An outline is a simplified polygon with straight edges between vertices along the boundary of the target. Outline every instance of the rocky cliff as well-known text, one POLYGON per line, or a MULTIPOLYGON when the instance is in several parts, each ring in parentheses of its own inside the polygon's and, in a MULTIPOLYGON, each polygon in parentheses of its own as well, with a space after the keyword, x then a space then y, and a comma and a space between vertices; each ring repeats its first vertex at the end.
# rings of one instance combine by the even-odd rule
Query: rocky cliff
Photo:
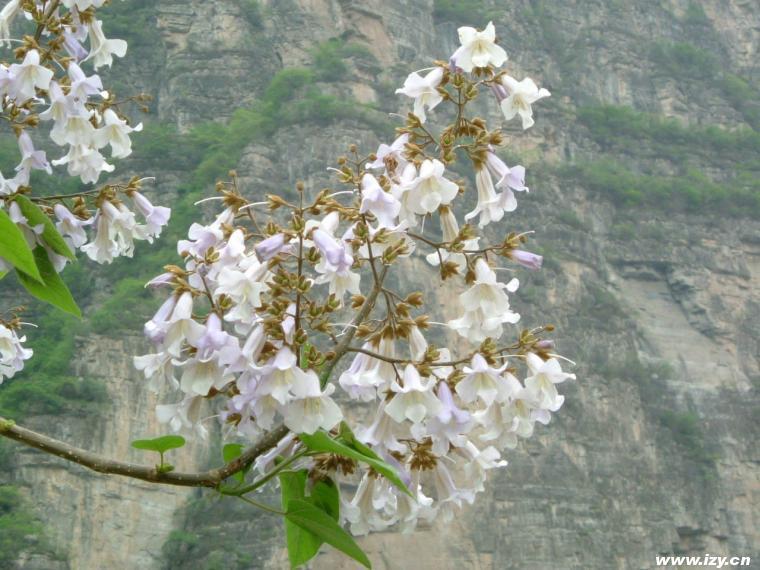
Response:
MULTIPOLYGON (((115 5, 114 26, 132 41, 131 77, 123 87, 145 89, 155 96, 154 114, 147 118, 145 145, 154 155, 152 160, 136 158, 132 168, 155 167, 160 192, 175 202, 199 192, 211 167, 236 168, 245 189, 254 196, 284 189, 301 179, 314 188, 327 184, 325 168, 354 141, 371 151, 388 132, 386 115, 405 104, 392 94, 410 70, 454 51, 457 25, 495 22, 515 76, 529 75, 553 92, 527 136, 509 127, 509 156, 527 166, 531 193, 521 199, 514 229, 534 229, 547 264, 540 274, 526 275, 516 303, 529 321, 556 323, 562 352, 578 361, 578 381, 567 389, 567 404, 549 427, 509 457, 510 465, 479 500, 451 525, 424 529, 412 536, 382 533, 362 541, 377 568, 653 569, 655 554, 675 553, 760 556, 760 459, 758 417, 760 374, 760 212, 757 186, 760 116, 760 13, 754 0, 568 1, 294 0, 129 0, 130 9, 115 5), (228 142, 217 140, 187 165, 174 147, 210 120, 218 123, 228 142)), ((31 451, 15 448, 2 481, 20 487, 43 527, 38 540, 22 547, 14 565, 19 568, 110 569, 286 568, 278 520, 209 496, 94 475, 31 451)), ((24 420, 33 427, 108 455, 140 459, 129 447, 130 440, 159 431, 153 422, 151 398, 130 365, 130 355, 140 352, 139 327, 114 331, 96 324, 118 284, 105 272, 88 298, 92 317, 76 338, 76 361, 67 373, 105 385, 108 396, 86 413, 37 414, 24 420)), ((207 447, 198 444, 179 455, 181 466, 203 466, 210 460, 207 447)), ((352 568, 353 564, 326 550, 314 562, 314 568, 352 568)))

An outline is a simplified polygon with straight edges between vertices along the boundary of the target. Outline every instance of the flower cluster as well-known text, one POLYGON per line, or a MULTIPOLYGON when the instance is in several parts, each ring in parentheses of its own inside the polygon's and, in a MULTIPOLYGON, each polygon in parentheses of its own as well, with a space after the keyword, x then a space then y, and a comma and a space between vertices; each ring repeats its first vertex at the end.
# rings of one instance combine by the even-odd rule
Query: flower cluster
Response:
POLYGON ((123 111, 127 102, 145 103, 142 95, 118 101, 114 93, 105 89, 97 69, 112 65, 114 57, 124 57, 128 47, 124 40, 106 38, 96 12, 106 0, 21 1, 11 0, 0 11, 0 47, 20 45, 12 52, 13 62, 0 60, 0 121, 5 121, 17 139, 20 158, 13 174, 0 172, 0 219, 7 237, 0 249, 0 273, 17 270, 20 282, 34 295, 71 312, 79 312, 63 283, 51 278, 43 279, 51 267, 59 273, 79 250, 98 263, 109 263, 119 256, 132 256, 135 240, 153 241, 168 222, 170 209, 153 205, 141 192, 144 180, 136 176, 125 183, 114 183, 66 195, 50 195, 36 191, 37 174, 53 174, 59 165, 85 185, 97 184, 103 173, 111 173, 115 167, 110 161, 128 156, 132 153, 131 134, 142 129, 141 123, 132 127, 123 111), (11 24, 25 20, 34 24, 35 30, 20 40, 10 39, 11 24), (40 147, 62 147, 58 158, 51 160, 40 147), (41 133, 46 126, 50 144, 34 140, 35 133, 41 133))
POLYGON ((499 281, 499 271, 541 268, 542 257, 521 249, 530 232, 508 232, 501 241, 487 246, 486 226, 491 230, 518 206, 514 192, 527 192, 524 166, 508 167, 496 152, 505 140, 499 128, 490 130, 483 119, 467 116, 467 106, 482 85, 492 90, 506 119, 520 115, 525 129, 533 124, 531 104, 549 94, 527 79, 519 83, 498 68, 508 59, 490 23, 484 31, 460 28, 461 46, 448 62, 409 76, 398 92, 414 99, 413 111, 393 142, 364 157, 352 146, 332 170, 345 189, 312 192, 300 182, 293 193, 252 203, 243 196, 236 175, 217 186, 223 211, 208 225, 193 224, 177 248, 183 264, 169 267, 149 285, 170 290, 166 300, 144 329, 155 350, 134 360, 154 390, 175 389, 179 398, 157 408, 159 419, 175 430, 206 432, 209 418, 218 416, 228 436, 253 440, 283 423, 292 433, 257 463, 266 481, 285 465, 309 469, 313 480, 329 477, 341 487, 341 517, 356 535, 397 526, 411 531, 419 520, 446 519, 483 489, 488 472, 507 464, 501 453, 532 433, 536 422, 546 424, 563 403, 556 386, 575 375, 563 371, 550 339, 543 338, 552 325, 516 331, 520 317, 510 306, 509 295, 518 290, 519 280, 499 281), (430 320, 423 291, 399 291, 391 285, 393 268, 410 273, 410 257, 419 250, 439 280, 459 286, 459 316, 443 323, 430 320), (411 494, 360 461, 331 452, 309 453, 309 435, 321 432, 346 434, 348 422, 356 424, 350 439, 397 471, 411 494), (457 121, 436 132, 426 123, 433 110, 444 103, 455 106, 457 121), (455 175, 456 161, 467 158, 475 168, 476 197, 471 201, 465 184, 455 175), (517 332, 514 342, 499 343, 508 329, 517 332), (443 326, 441 334, 432 334, 431 326, 443 326), (203 401, 220 401, 215 410, 203 401), (448 340, 452 349, 433 344, 448 340))

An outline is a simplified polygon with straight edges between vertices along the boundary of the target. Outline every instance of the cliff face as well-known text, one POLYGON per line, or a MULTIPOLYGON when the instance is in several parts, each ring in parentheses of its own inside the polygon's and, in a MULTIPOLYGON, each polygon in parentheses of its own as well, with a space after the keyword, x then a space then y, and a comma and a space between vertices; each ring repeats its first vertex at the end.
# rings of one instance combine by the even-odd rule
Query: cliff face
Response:
MULTIPOLYGON (((520 568, 565 569, 652 568, 657 553, 760 556, 760 481, 757 414, 760 377, 760 222, 756 211, 728 212, 724 201, 683 202, 684 195, 669 191, 689 180, 700 187, 739 187, 735 173, 747 171, 746 149, 728 153, 703 130, 712 124, 736 133, 758 128, 760 15, 753 0, 710 0, 625 3, 608 1, 466 2, 335 0, 162 0, 138 5, 148 24, 133 35, 151 39, 145 57, 132 62, 136 84, 155 94, 157 114, 146 125, 175 124, 182 131, 207 120, 227 122, 235 109, 264 99, 273 76, 283 68, 314 68, 318 94, 330 95, 337 117, 327 117, 324 108, 282 122, 272 135, 245 138, 235 166, 246 191, 255 196, 290 187, 299 179, 316 189, 328 184, 324 169, 354 141, 371 151, 379 143, 377 123, 405 103, 391 95, 410 70, 455 50, 457 22, 483 25, 493 18, 511 61, 507 64, 516 76, 530 75, 553 92, 527 136, 510 127, 510 155, 528 167, 530 194, 522 197, 512 230, 534 229, 547 262, 541 274, 525 275, 516 302, 527 323, 555 322, 561 352, 578 361, 578 382, 566 387, 567 402, 552 424, 508 457, 511 465, 493 480, 488 492, 449 526, 438 525, 408 537, 386 532, 361 541, 378 568, 520 568), (320 58, 326 46, 335 45, 342 66, 332 75, 320 58), (616 115, 605 105, 626 106, 649 116, 646 128, 633 124, 641 115, 616 115), (631 192, 644 192, 663 187, 657 203, 631 192), (617 163, 608 189, 598 172, 617 163), (361 117, 347 112, 361 103, 367 110, 361 117), (657 123, 659 116, 678 118, 680 124, 657 123)), ((9 479, 27 490, 62 560, 22 555, 18 568, 285 568, 287 561, 274 520, 244 507, 187 492, 98 476, 19 448, 9 479)), ((144 348, 136 334, 78 337, 80 355, 72 374, 102 380, 110 397, 95 416, 31 418, 30 426, 97 451, 138 460, 128 442, 159 431, 151 413, 153 402, 129 363, 144 348)), ((160 192, 180 196, 186 175, 176 170, 159 179, 160 192)), ((180 467, 204 466, 209 451, 199 443, 181 454, 180 467)), ((353 564, 327 551, 315 561, 314 568, 353 568, 353 564)), ((309 86, 295 84, 286 96, 298 98, 309 86)), ((438 292, 443 312, 449 292, 438 292)))

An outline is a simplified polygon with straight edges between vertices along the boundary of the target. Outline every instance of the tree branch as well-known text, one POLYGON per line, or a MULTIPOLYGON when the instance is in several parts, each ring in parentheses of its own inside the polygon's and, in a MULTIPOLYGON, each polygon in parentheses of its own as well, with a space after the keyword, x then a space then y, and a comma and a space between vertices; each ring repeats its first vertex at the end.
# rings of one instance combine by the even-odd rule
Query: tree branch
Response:
POLYGON ((257 458, 275 446, 289 432, 283 425, 268 433, 258 442, 247 450, 238 458, 218 468, 203 472, 193 473, 172 472, 160 473, 153 467, 117 461, 76 447, 17 425, 12 421, 0 417, 0 435, 49 454, 80 465, 98 473, 118 475, 153 483, 189 487, 199 487, 216 488, 223 480, 248 466, 257 458))

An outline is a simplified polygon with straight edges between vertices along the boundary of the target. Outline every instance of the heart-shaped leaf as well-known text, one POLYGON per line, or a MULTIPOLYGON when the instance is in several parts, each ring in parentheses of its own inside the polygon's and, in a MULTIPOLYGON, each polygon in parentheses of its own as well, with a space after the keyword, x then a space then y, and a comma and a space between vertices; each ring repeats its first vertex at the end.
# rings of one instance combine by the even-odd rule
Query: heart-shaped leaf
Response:
POLYGON ((186 440, 182 436, 174 435, 169 435, 151 439, 132 441, 132 448, 149 451, 154 451, 162 454, 170 450, 180 448, 186 444, 186 440))

